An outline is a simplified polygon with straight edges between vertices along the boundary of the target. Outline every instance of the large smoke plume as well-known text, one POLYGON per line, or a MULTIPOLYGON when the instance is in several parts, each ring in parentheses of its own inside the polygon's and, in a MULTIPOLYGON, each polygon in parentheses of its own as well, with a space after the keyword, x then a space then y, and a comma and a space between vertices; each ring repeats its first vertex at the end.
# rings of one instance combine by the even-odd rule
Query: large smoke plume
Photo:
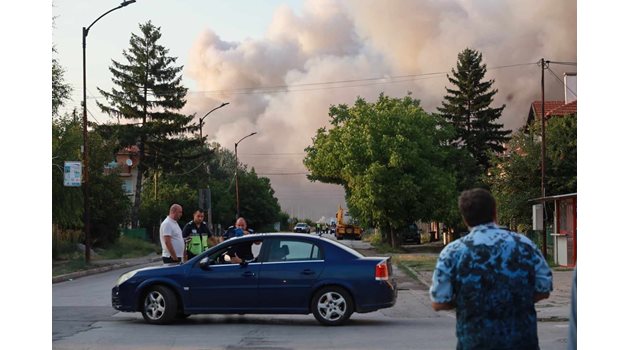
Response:
MULTIPOLYGON (((429 73, 449 72, 456 64, 457 54, 466 48, 479 49, 489 69, 485 79, 495 79, 494 88, 498 89, 493 106, 506 105, 501 121, 507 129, 516 130, 524 124, 531 102, 540 98, 540 68, 534 64, 500 68, 495 67, 535 62, 541 59, 576 62, 576 1, 501 0, 491 1, 460 0, 456 1, 430 0, 362 1, 308 0, 299 14, 287 7, 278 7, 266 34, 261 38, 232 42, 225 41, 210 28, 200 34, 186 66, 186 74, 198 84, 189 94, 186 112, 202 115, 222 102, 230 102, 229 106, 216 111, 205 120, 203 133, 224 147, 233 149, 234 142, 253 131, 259 134, 239 144, 239 160, 269 177, 284 210, 292 215, 316 219, 333 216, 337 206, 343 203, 343 190, 338 186, 309 182, 304 174, 306 170, 302 164, 303 152, 318 128, 328 126, 328 106, 344 103, 352 105, 358 95, 372 101, 382 92, 393 97, 402 97, 408 92, 420 99, 425 110, 432 113, 441 102, 448 84, 445 74, 423 75, 429 73)), ((563 99, 563 85, 551 74, 547 74, 546 99, 563 99)), ((564 72, 576 72, 578 67, 552 64, 550 69, 561 78, 564 72)))

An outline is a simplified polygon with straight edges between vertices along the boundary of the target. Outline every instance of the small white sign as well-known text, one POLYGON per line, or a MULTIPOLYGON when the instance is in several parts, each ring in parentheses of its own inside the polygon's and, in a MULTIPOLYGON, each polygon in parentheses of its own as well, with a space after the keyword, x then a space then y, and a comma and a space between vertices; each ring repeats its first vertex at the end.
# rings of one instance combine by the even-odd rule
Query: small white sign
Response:
POLYGON ((69 187, 81 187, 82 169, 82 165, 80 161, 64 161, 64 186, 69 187))

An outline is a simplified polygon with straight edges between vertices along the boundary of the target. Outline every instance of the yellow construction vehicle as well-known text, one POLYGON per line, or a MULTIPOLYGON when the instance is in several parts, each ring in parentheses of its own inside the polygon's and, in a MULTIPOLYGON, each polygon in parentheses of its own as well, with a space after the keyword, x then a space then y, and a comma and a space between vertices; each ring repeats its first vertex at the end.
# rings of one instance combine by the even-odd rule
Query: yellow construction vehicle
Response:
POLYGON ((359 226, 344 222, 344 212, 343 207, 339 206, 336 216, 337 221, 336 224, 335 236, 337 240, 341 240, 345 238, 353 238, 359 240, 362 238, 363 229, 359 226))

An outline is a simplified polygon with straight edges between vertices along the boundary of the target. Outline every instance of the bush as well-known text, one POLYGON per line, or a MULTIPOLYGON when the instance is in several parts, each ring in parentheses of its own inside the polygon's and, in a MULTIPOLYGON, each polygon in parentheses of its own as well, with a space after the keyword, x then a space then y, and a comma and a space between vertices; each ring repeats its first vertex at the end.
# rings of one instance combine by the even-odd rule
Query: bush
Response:
POLYGON ((115 244, 111 244, 101 255, 104 259, 132 258, 145 256, 152 253, 157 253, 161 251, 161 248, 154 244, 148 241, 137 238, 122 236, 115 244))
POLYGON ((367 230, 364 234, 365 240, 371 243, 373 246, 380 245, 384 242, 382 236, 378 230, 367 230))
POLYGON ((52 259, 68 259, 78 254, 77 249, 77 243, 83 242, 83 234, 81 230, 71 229, 63 229, 56 225, 52 225, 52 259))

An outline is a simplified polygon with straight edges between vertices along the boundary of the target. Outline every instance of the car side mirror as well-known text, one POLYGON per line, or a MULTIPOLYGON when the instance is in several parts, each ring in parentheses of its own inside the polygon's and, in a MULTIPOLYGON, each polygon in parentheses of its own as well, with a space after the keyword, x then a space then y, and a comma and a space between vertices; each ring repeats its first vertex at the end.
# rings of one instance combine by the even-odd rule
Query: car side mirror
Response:
POLYGON ((205 257, 200 260, 199 265, 202 270, 208 270, 210 269, 210 265, 212 265, 212 261, 210 261, 209 257, 205 257))

